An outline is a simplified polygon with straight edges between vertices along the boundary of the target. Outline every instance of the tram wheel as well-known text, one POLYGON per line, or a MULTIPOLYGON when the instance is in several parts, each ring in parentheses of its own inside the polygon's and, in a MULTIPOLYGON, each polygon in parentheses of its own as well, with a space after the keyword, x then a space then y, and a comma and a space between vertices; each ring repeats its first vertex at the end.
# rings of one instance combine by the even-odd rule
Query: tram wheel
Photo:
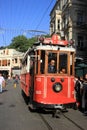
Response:
POLYGON ((73 109, 76 110, 77 110, 78 107, 77 106, 75 102, 73 105, 73 109))
POLYGON ((36 112, 36 108, 32 105, 34 104, 30 104, 29 102, 28 107, 31 113, 32 112, 36 112))
POLYGON ((52 117, 57 118, 59 118, 60 111, 61 110, 57 109, 53 111, 52 117))

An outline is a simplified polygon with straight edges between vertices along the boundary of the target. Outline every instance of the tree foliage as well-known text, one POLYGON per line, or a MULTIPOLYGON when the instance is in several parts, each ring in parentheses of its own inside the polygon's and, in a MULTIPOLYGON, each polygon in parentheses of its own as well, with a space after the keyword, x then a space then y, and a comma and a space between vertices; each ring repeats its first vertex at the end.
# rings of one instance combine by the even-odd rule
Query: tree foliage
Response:
MULTIPOLYGON (((33 45, 36 41, 37 43, 37 37, 28 38, 23 35, 19 35, 19 36, 13 38, 11 44, 7 47, 9 48, 16 49, 16 50, 21 52, 25 52, 29 49, 28 48, 32 46, 32 43, 33 45)), ((44 37, 49 37, 49 35, 45 35, 44 37)))
POLYGON ((25 35, 21 35, 13 38, 11 44, 7 47, 9 48, 16 49, 18 51, 23 52, 27 51, 30 46, 32 46, 32 44, 36 41, 36 37, 31 38, 29 39, 24 36, 25 35))

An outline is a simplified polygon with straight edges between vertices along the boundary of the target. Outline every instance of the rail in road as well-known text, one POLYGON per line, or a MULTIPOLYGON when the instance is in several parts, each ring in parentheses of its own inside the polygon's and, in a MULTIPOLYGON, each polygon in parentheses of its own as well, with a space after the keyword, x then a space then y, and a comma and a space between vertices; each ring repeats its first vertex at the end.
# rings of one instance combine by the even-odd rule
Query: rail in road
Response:
POLYGON ((70 109, 68 109, 68 112, 62 113, 59 114, 59 118, 53 118, 52 116, 52 112, 42 111, 30 112, 27 105, 26 104, 21 94, 20 84, 18 84, 16 88, 14 88, 13 81, 14 80, 11 80, 7 82, 7 86, 4 90, 2 94, 0 94, 0 130, 20 130, 18 129, 25 130, 44 130, 74 130, 86 130, 87 128, 87 117, 82 115, 84 114, 80 112, 81 111, 70 109))
POLYGON ((70 113, 66 114, 68 113, 61 113, 59 114, 59 118, 53 118, 52 115, 51 111, 49 115, 49 112, 42 112, 38 113, 40 117, 41 118, 48 129, 49 130, 61 130, 59 129, 64 130, 74 130, 72 129, 77 130, 86 130, 87 129, 87 125, 86 120, 87 118, 82 116, 81 114, 79 111, 74 112, 74 110, 69 110, 70 113), (75 115, 76 112, 76 117, 75 115), (81 118, 78 117, 80 117, 81 115, 81 118), (72 115, 74 116, 71 116, 72 115), (78 118, 78 121, 77 119, 78 118))

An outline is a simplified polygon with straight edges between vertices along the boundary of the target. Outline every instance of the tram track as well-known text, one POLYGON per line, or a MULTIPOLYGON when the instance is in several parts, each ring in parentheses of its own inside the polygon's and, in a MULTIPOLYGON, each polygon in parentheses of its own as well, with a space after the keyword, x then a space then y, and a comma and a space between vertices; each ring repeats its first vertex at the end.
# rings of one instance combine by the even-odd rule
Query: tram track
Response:
POLYGON ((49 130, 53 130, 53 129, 49 123, 47 121, 42 114, 39 114, 40 117, 48 129, 49 130))
POLYGON ((78 128, 81 130, 86 130, 83 128, 78 124, 67 116, 63 113, 62 112, 63 117, 64 117, 73 124, 78 128))
MULTIPOLYGON (((87 130, 85 129, 73 120, 69 117, 63 113, 58 114, 60 115, 60 119, 62 115, 65 119, 66 119, 76 127, 76 129, 83 130, 87 130)), ((45 117, 43 117, 45 116, 40 113, 39 115, 42 120, 46 126, 48 130, 54 130, 54 128, 52 128, 52 127, 45 117)), ((57 118, 56 118, 57 120, 59 119, 57 118)), ((59 129, 58 126, 57 128, 59 129)), ((52 122, 51 121, 51 123, 52 123, 52 122)))

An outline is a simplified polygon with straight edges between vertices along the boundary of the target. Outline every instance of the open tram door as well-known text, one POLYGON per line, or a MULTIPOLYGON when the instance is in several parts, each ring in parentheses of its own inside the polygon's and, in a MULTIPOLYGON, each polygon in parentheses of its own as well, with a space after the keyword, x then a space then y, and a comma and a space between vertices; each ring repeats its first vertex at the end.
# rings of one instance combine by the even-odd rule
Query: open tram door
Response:
POLYGON ((30 105, 28 106, 32 107, 33 110, 34 102, 34 97, 36 90, 35 91, 36 82, 35 81, 37 76, 38 78, 38 75, 41 76, 39 75, 44 74, 45 60, 45 51, 41 50, 36 50, 32 49, 34 50, 30 50, 29 54, 30 60, 30 71, 29 69, 30 75, 30 82, 29 86, 30 86, 29 92, 30 100, 30 105))
MULTIPOLYGON (((30 85, 29 94, 30 98, 30 102, 29 106, 32 110, 37 108, 37 103, 35 103, 36 101, 35 95, 39 93, 40 91, 39 92, 36 88, 38 84, 37 82, 39 81, 42 76, 40 76, 45 74, 45 51, 43 50, 35 50, 37 49, 33 50, 29 52, 30 60, 30 83, 29 87, 30 85)), ((43 86, 42 84, 42 87, 40 83, 40 85, 42 88, 43 86)))
POLYGON ((29 73, 30 71, 30 78, 29 91, 30 103, 30 107, 32 107, 31 104, 33 104, 33 97, 34 93, 33 95, 34 91, 34 76, 35 62, 35 54, 34 50, 32 50, 29 52, 30 62, 30 68, 29 73))

